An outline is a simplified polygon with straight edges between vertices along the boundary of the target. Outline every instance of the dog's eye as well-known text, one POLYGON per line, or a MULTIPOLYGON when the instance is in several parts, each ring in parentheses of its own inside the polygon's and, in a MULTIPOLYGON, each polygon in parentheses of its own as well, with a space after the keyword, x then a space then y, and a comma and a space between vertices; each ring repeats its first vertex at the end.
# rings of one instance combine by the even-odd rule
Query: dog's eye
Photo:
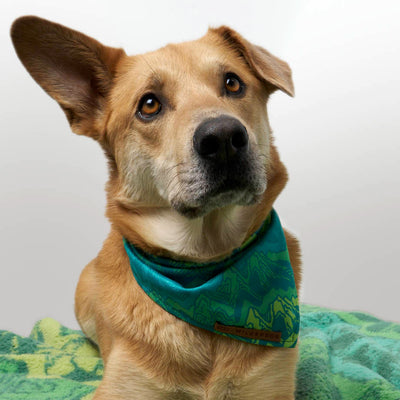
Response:
POLYGON ((244 85, 243 83, 237 75, 233 73, 227 73, 225 76, 225 89, 227 94, 234 95, 238 95, 242 94, 244 89, 244 85))
POLYGON ((161 104, 160 102, 154 94, 147 94, 140 100, 139 105, 138 112, 139 116, 145 119, 151 118, 152 117, 158 114, 161 110, 161 104))

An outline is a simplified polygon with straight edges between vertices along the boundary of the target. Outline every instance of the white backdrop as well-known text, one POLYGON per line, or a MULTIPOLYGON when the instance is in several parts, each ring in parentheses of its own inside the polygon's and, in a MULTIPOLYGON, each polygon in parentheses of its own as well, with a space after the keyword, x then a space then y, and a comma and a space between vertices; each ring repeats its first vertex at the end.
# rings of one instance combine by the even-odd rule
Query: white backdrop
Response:
POLYGON ((52 0, 2 1, 0 5, 1 86, 0 103, 0 329, 9 329, 21 334, 27 334, 35 321, 48 315, 71 327, 77 327, 73 313, 73 295, 80 271, 98 252, 109 230, 104 214, 105 201, 104 186, 107 176, 104 156, 95 142, 71 133, 63 113, 55 102, 42 91, 23 68, 13 50, 8 32, 13 19, 22 15, 33 14, 56 21, 86 33, 111 46, 123 46, 130 55, 150 50, 170 42, 193 39, 203 35, 209 25, 228 24, 249 39, 288 61, 294 72, 296 96, 293 100, 282 93, 274 94, 269 105, 270 119, 281 155, 289 170, 291 179, 276 205, 282 221, 300 237, 304 255, 304 277, 302 301, 342 309, 367 311, 385 319, 400 321, 399 301, 400 275, 398 234, 400 189, 399 167, 400 135, 399 97, 400 89, 400 1, 302 1, 298 0, 222 1, 77 1, 60 2, 52 0))

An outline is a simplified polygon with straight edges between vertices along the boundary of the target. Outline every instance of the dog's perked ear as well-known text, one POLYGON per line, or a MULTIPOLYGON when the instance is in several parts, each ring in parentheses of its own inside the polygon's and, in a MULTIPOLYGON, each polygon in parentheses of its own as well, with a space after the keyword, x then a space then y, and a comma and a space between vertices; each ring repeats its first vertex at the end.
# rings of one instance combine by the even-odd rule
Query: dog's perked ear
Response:
POLYGON ((294 96, 294 88, 291 70, 287 63, 280 59, 274 56, 266 50, 259 46, 252 44, 235 31, 226 26, 222 26, 218 28, 210 28, 211 32, 220 36, 226 45, 238 53, 239 56, 243 57, 246 62, 255 75, 265 84, 270 93, 279 89, 291 96, 294 96))
POLYGON ((17 19, 13 24, 11 30, 11 37, 18 56, 30 74, 36 81, 50 96, 56 100, 64 111, 74 132, 98 139, 101 133, 96 130, 95 123, 96 117, 102 109, 111 86, 117 64, 120 58, 125 54, 123 50, 104 46, 97 41, 81 33, 55 23, 33 16, 26 16, 17 19))

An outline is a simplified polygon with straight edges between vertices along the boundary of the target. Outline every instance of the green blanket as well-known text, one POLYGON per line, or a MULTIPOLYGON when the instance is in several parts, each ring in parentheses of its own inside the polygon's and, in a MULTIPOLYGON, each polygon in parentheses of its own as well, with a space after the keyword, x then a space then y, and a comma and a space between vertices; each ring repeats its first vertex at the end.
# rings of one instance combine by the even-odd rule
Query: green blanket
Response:
MULTIPOLYGON (((366 314, 335 311, 303 305, 301 309, 302 317, 300 339, 300 361, 298 367, 296 400, 400 400, 400 324, 385 322, 366 314)), ((96 348, 81 333, 64 327, 54 320, 49 318, 39 321, 34 327, 29 338, 24 338, 7 331, 0 331, 0 400, 56 400, 61 399, 90 400, 102 377, 103 365, 96 348)))

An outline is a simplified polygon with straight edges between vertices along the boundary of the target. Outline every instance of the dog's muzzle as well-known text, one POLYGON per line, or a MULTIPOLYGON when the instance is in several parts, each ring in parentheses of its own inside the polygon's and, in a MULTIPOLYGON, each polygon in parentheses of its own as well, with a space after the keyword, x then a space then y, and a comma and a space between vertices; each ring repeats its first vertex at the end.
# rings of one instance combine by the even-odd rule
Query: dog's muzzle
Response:
POLYGON ((204 215, 214 209, 223 207, 229 204, 248 205, 255 202, 266 187, 266 180, 265 171, 257 147, 251 144, 246 127, 236 118, 226 115, 222 115, 217 117, 205 119, 197 126, 193 134, 192 157, 191 167, 179 174, 180 184, 179 189, 171 192, 170 200, 173 208, 189 218, 193 218, 204 215))

